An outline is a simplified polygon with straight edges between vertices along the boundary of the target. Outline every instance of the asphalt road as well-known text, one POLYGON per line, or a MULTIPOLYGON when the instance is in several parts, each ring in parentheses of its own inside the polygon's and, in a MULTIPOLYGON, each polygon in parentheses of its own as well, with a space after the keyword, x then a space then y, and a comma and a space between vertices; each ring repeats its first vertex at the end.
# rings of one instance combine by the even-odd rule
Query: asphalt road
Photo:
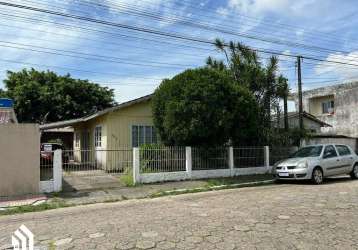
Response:
POLYGON ((34 234, 37 248, 46 249, 211 249, 352 249, 358 249, 358 182, 347 178, 331 180, 319 187, 305 183, 300 183, 255 187, 175 196, 153 199, 129 200, 116 203, 99 204, 54 210, 36 213, 0 217, 0 249, 8 247, 11 242, 11 233, 24 223, 34 234))

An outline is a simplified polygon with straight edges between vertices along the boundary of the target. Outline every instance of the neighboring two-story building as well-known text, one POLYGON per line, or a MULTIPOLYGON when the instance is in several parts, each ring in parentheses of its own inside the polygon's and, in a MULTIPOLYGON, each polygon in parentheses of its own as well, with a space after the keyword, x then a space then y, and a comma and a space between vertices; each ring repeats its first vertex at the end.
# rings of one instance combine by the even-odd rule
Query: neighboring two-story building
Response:
MULTIPOLYGON (((303 110, 318 118, 320 120, 332 126, 333 127, 328 127, 322 128, 321 132, 324 134, 331 134, 350 137, 358 138, 358 82, 351 82, 353 83, 342 84, 314 89, 303 92, 303 110)), ((298 111, 298 100, 297 95, 294 95, 294 99, 296 104, 296 108, 298 111)))

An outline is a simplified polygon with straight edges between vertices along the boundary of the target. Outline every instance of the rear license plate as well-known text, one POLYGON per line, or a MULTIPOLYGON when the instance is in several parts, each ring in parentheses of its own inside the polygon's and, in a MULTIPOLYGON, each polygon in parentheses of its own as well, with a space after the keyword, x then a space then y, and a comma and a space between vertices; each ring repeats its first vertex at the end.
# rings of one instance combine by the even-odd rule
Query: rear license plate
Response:
POLYGON ((279 173, 278 175, 282 177, 288 177, 289 175, 289 173, 279 173))

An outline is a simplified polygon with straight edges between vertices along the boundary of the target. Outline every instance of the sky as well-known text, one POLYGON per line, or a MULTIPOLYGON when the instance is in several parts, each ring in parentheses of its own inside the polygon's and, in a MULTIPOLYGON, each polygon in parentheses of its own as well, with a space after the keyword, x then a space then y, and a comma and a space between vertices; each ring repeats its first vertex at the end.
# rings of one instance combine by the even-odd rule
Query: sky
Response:
MULTIPOLYGON (((76 78, 86 79, 114 89, 116 102, 122 102, 152 93, 164 78, 170 78, 186 69, 204 66, 208 55, 222 60, 224 56, 211 45, 132 30, 136 28, 154 30, 209 41, 219 38, 225 41, 236 41, 261 50, 275 51, 289 56, 278 56, 280 63, 279 72, 289 79, 291 91, 295 92, 297 88, 296 61, 295 55, 302 55, 320 60, 303 59, 302 64, 303 90, 310 89, 358 79, 358 29, 358 6, 355 0, 303 0, 297 1, 283 0, 105 0, 13 0, 7 2, 115 23, 115 27, 0 5, 0 88, 4 88, 2 80, 6 78, 6 70, 16 71, 32 67, 39 70, 51 70, 61 74, 70 74, 76 78), (331 61, 349 63, 354 65, 341 65, 331 61)), ((271 55, 267 53, 259 53, 263 65, 271 55)))

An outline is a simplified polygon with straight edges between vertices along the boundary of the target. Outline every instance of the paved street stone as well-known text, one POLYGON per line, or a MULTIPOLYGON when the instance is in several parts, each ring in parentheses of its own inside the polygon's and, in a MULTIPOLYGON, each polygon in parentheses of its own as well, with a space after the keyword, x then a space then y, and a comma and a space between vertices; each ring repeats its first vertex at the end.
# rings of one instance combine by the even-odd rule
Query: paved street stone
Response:
POLYGON ((142 236, 146 238, 151 238, 159 236, 158 235, 158 233, 156 232, 150 231, 152 232, 146 232, 142 233, 142 236))
POLYGON ((72 242, 72 238, 65 238, 63 239, 57 240, 55 243, 56 246, 61 246, 72 242))
POLYGON ((290 184, 256 187, 191 194, 153 199, 129 200, 114 203, 98 204, 8 216, 0 216, 0 249, 8 247, 11 242, 11 235, 21 224, 25 224, 34 234, 37 249, 49 249, 49 245, 56 245, 56 249, 206 249, 317 249, 358 249, 358 181, 353 181, 347 180, 331 181, 324 185, 290 184))
POLYGON ((104 236, 106 234, 102 233, 93 233, 95 234, 91 234, 90 233, 89 238, 99 238, 104 236))
POLYGON ((279 215, 278 218, 282 220, 286 220, 290 219, 290 216, 286 215, 279 215))

